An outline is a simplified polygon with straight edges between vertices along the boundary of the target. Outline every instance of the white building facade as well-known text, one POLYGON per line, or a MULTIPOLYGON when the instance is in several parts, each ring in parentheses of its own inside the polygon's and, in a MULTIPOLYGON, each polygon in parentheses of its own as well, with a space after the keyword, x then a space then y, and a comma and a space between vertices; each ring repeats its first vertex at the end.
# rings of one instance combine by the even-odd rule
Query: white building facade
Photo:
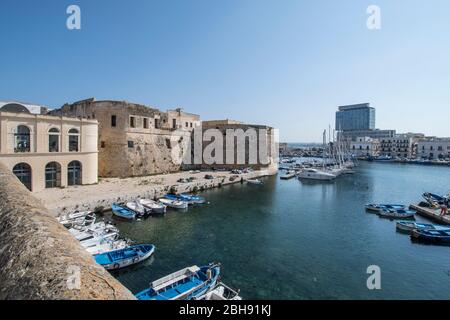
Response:
POLYGON ((423 159, 428 159, 432 160, 439 159, 450 159, 450 138, 437 138, 433 137, 429 138, 423 139, 418 142, 418 156, 423 159))
POLYGON ((374 139, 370 137, 359 137, 355 139, 357 140, 350 143, 350 150, 352 154, 359 157, 360 156, 364 156, 375 157, 379 155, 380 149, 380 142, 378 139, 374 139))

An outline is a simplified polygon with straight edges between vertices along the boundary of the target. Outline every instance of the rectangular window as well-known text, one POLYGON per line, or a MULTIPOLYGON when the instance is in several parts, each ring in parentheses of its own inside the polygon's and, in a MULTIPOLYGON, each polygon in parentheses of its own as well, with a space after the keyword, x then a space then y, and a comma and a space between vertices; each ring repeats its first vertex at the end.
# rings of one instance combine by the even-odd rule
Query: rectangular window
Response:
POLYGON ((116 115, 112 115, 111 118, 111 127, 116 127, 116 122, 117 118, 116 115))
POLYGON ((131 128, 135 128, 135 117, 131 116, 130 119, 130 126, 131 128))
POLYGON ((69 135, 69 152, 78 152, 79 150, 79 139, 78 135, 69 135))
POLYGON ((101 141, 101 148, 105 148, 105 141, 101 141))
POLYGON ((188 122, 186 122, 185 125, 187 128, 189 126, 188 122))
POLYGON ((176 119, 172 119, 172 125, 173 129, 176 129, 176 119))
POLYGON ((149 119, 145 118, 143 120, 143 125, 144 129, 148 129, 148 120, 149 119))
POLYGON ((128 141, 128 148, 134 148, 134 142, 132 141, 128 141))
POLYGON ((49 135, 49 152, 59 152, 59 135, 49 135))
POLYGON ((156 118, 155 121, 155 128, 159 128, 159 119, 156 118))
POLYGON ((190 125, 191 129, 193 127, 193 123, 191 121, 190 125))

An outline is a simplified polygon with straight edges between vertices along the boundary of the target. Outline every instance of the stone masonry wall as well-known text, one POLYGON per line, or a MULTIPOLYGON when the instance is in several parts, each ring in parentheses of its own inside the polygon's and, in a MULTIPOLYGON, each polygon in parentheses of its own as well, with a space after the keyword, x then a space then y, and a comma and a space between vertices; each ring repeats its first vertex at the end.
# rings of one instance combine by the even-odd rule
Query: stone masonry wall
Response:
POLYGON ((19 181, 7 168, 0 163, 0 299, 130 299, 134 299, 132 293, 124 287, 103 268, 95 263, 93 259, 70 234, 51 214, 19 181), (76 282, 69 282, 79 271, 80 280, 78 289, 76 282), (74 289, 70 289, 68 282, 76 285, 74 289))

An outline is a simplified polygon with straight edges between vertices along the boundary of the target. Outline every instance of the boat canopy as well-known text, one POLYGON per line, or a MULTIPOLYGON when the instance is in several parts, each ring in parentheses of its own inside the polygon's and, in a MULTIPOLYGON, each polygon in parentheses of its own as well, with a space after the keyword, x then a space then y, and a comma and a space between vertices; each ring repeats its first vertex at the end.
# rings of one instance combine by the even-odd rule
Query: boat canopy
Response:
POLYGON ((179 281, 190 276, 195 274, 201 270, 198 266, 190 266, 192 267, 185 268, 159 279, 152 282, 150 286, 155 292, 159 291, 161 289, 179 281))

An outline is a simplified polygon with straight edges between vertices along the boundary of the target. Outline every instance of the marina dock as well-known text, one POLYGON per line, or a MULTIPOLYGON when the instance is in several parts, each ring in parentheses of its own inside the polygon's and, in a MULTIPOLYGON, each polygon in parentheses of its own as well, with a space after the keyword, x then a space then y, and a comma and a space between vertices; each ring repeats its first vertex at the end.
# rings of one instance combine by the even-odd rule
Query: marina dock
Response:
POLYGON ((440 209, 434 209, 430 208, 422 207, 421 206, 412 204, 411 206, 410 204, 410 209, 415 210, 418 214, 422 216, 443 224, 450 225, 450 216, 441 216, 440 213, 440 209))

